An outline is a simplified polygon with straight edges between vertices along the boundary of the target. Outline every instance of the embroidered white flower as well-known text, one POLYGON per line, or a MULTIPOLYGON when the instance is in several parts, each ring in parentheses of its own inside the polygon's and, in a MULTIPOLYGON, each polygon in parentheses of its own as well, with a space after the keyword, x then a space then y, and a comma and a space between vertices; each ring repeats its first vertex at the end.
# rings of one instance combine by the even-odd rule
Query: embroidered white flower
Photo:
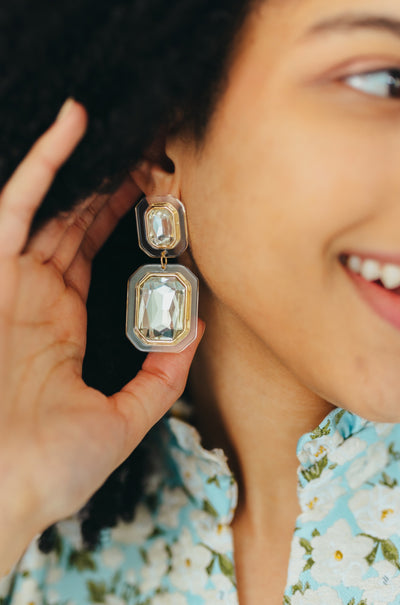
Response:
POLYGON ((172 528, 177 528, 179 524, 179 516, 182 510, 188 503, 188 496, 180 486, 172 489, 166 487, 163 491, 163 502, 157 512, 157 524, 172 528))
POLYGON ((396 567, 387 561, 382 561, 373 565, 373 569, 378 573, 378 576, 366 579, 360 586, 361 590, 364 590, 363 595, 363 599, 374 605, 388 605, 391 603, 398 603, 398 597, 400 593, 400 572, 396 567))
POLYGON ((382 442, 377 442, 376 444, 370 445, 365 454, 365 455, 355 460, 351 465, 346 474, 346 478, 351 489, 356 489, 365 483, 377 473, 383 470, 388 462, 388 451, 386 445, 382 442))
POLYGON ((388 539, 394 534, 398 535, 400 524, 400 488, 396 487, 392 489, 384 485, 377 485, 371 489, 366 489, 358 491, 349 501, 349 507, 353 514, 362 532, 371 535, 380 539, 388 539))
POLYGON ((175 593, 166 593, 155 595, 152 599, 152 605, 189 605, 189 604, 185 596, 179 594, 175 593))
POLYGON ((214 587, 207 590, 205 589, 198 594, 203 597, 206 605, 215 605, 220 602, 224 605, 238 605, 238 601, 237 592, 228 578, 222 574, 214 574, 212 580, 214 587))
POLYGON ((328 454, 329 461, 332 452, 336 451, 339 445, 343 443, 343 437, 338 431, 334 431, 333 434, 323 436, 316 439, 312 439, 304 444, 298 455, 300 462, 304 465, 316 462, 328 454))
POLYGON ((171 546, 172 556, 172 569, 169 575, 171 583, 177 588, 182 591, 190 591, 195 593, 204 588, 208 580, 208 575, 206 569, 210 563, 212 558, 211 552, 202 545, 194 543, 188 529, 184 528, 178 541, 171 546))
POLYGON ((14 569, 13 569, 6 575, 1 578, 0 579, 0 597, 5 597, 7 596, 11 586, 13 579, 14 569))
POLYGON ((151 514, 147 507, 141 503, 136 508, 134 521, 129 523, 120 522, 116 527, 112 528, 111 532, 112 540, 116 542, 127 544, 143 544, 148 537, 154 532, 154 522, 151 514))
POLYGON ((393 432, 396 427, 396 425, 391 423, 375 423, 374 427, 378 436, 381 437, 387 437, 393 432))
POLYGON ((33 577, 28 577, 23 579, 18 591, 13 595, 12 605, 41 605, 43 601, 43 597, 42 592, 39 588, 37 581, 33 577))
POLYGON ((309 589, 305 591, 303 596, 300 592, 296 592, 291 599, 291 605, 343 605, 343 601, 339 596, 336 591, 329 587, 324 586, 319 588, 316 590, 309 589))
POLYGON ((161 584, 162 578, 166 575, 168 568, 168 557, 165 540, 161 538, 157 538, 146 552, 146 559, 147 561, 141 571, 142 580, 140 585, 143 593, 157 589, 161 584))
POLYGON ((112 594, 107 594, 109 595, 105 595, 105 601, 106 605, 126 605, 126 601, 122 599, 117 596, 112 594))
POLYGON ((181 476, 185 486, 190 493, 197 497, 201 497, 204 492, 204 477, 199 473, 197 460, 195 456, 190 456, 186 453, 175 448, 171 453, 172 456, 180 471, 181 476))
POLYGON ((325 518, 335 505, 337 501, 346 491, 342 484, 342 480, 340 477, 326 482, 325 477, 322 479, 317 479, 307 484, 299 490, 299 498, 302 511, 301 517, 301 522, 303 523, 320 521, 325 518))
POLYGON ((113 569, 120 567, 124 559, 124 555, 121 550, 121 549, 114 546, 107 548, 103 549, 101 553, 101 559, 103 564, 107 567, 113 569))
POLYGON ((351 529, 347 522, 341 519, 328 529, 324 535, 313 537, 310 544, 313 548, 312 557, 315 563, 311 568, 311 574, 317 582, 331 586, 336 586, 342 583, 346 586, 353 586, 357 585, 368 568, 368 564, 365 558, 373 549, 374 543, 370 538, 362 536, 353 536, 351 529))
MULTIPOLYGON (((22 561, 21 562, 19 569, 22 572, 31 571, 42 568, 48 560, 48 556, 47 556, 39 550, 37 539, 30 543, 30 544, 26 550, 22 561)), ((51 561, 54 562, 54 554, 51 561)))
POLYGON ((357 457, 358 455, 366 449, 367 445, 366 441, 352 435, 335 449, 329 453, 329 463, 333 463, 335 464, 342 465, 357 457))
POLYGON ((83 544, 80 526, 81 525, 79 519, 73 516, 69 518, 61 521, 57 523, 58 531, 61 536, 65 536, 71 544, 75 550, 80 550, 83 548, 83 544))
POLYGON ((213 517, 209 514, 201 510, 195 509, 190 514, 190 518, 193 523, 195 531, 199 538, 200 542, 208 547, 217 553, 226 554, 233 551, 233 543, 232 530, 228 525, 220 523, 213 517))
POLYGON ((186 486, 192 494, 197 495, 204 493, 204 481, 215 475, 223 475, 230 476, 231 473, 227 463, 227 458, 221 449, 214 449, 210 451, 202 447, 199 433, 196 429, 175 418, 170 418, 168 422, 171 430, 175 436, 182 451, 175 448, 171 453, 177 463, 179 468, 184 470, 183 475, 186 486))
POLYGON ((290 586, 295 584, 298 582, 300 575, 304 568, 306 564, 307 560, 304 556, 305 552, 304 548, 300 545, 299 538, 295 535, 292 540, 290 557, 288 571, 287 584, 290 586))

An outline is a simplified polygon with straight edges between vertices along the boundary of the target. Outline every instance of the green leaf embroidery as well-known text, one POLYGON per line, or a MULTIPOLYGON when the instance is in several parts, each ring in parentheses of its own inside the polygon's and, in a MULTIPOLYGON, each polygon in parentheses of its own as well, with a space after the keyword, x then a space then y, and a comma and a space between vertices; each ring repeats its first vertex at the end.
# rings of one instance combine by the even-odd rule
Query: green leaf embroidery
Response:
POLYGON ((373 549, 370 554, 365 557, 366 560, 369 565, 371 566, 374 562, 376 558, 377 553, 379 546, 379 542, 378 542, 373 549))
POLYGON ((325 456, 312 465, 309 469, 305 469, 301 471, 302 474, 306 481, 309 482, 316 479, 320 477, 323 471, 326 467, 328 463, 328 458, 326 454, 325 456))
POLYGON ((300 581, 299 583, 292 586, 292 595, 295 595, 296 593, 297 592, 301 592, 299 593, 303 594, 303 589, 302 584, 300 581))
POLYGON ((295 595, 296 592, 300 592, 302 595, 310 588, 310 584, 308 582, 303 586, 302 582, 298 582, 298 583, 292 586, 292 595, 295 595))
POLYGON ((315 561, 310 557, 307 561, 306 565, 304 566, 303 571, 304 572, 311 568, 315 563, 315 561))
POLYGON ((349 601, 347 605, 356 605, 356 603, 355 598, 352 598, 351 601, 349 601))
POLYGON ((148 555, 145 549, 141 548, 139 550, 140 556, 141 556, 143 561, 146 565, 149 564, 148 555))
POLYGON ((89 592, 90 598, 91 603, 104 603, 106 594, 106 586, 105 582, 101 582, 97 583, 89 580, 86 583, 89 592))
POLYGON ((63 541, 58 531, 57 531, 55 539, 55 552, 59 560, 61 558, 63 551, 63 541))
POLYGON ((304 538, 301 538, 300 540, 300 544, 305 550, 307 555, 311 555, 312 551, 313 553, 313 548, 310 543, 309 541, 304 538))
POLYGON ((391 443, 390 444, 388 450, 389 455, 396 461, 400 460, 400 452, 396 451, 395 448, 395 443, 393 442, 391 443))
POLYGON ((154 538, 163 535, 165 535, 165 531, 164 531, 160 528, 157 526, 156 526, 153 531, 150 535, 149 538, 154 538))
POLYGON ((385 559, 394 565, 400 570, 399 557, 399 553, 395 545, 391 540, 387 539, 381 541, 382 552, 385 559))
POLYGON ((216 556, 218 556, 218 560, 220 568, 222 573, 227 577, 234 583, 235 583, 235 575, 234 566, 233 562, 225 555, 220 553, 216 556))
POLYGON ((318 427, 313 431, 311 432, 310 437, 314 440, 323 436, 325 436, 329 435, 331 431, 330 424, 331 424, 329 419, 326 424, 322 427, 318 427))
POLYGON ((120 581, 122 575, 121 570, 117 570, 111 580, 111 587, 110 591, 114 593, 115 593, 116 588, 120 581))
POLYGON ((286 595, 284 595, 283 605, 291 605, 291 601, 289 597, 286 595))
POLYGON ((206 483, 208 484, 212 484, 214 483, 219 489, 220 487, 220 483, 218 478, 217 475, 215 475, 213 476, 208 478, 206 483))
POLYGON ((203 510, 207 513, 216 518, 218 518, 219 515, 218 514, 214 507, 213 507, 209 501, 210 500, 205 499, 203 502, 203 510))
POLYGON ((398 485, 398 481, 394 478, 392 478, 385 472, 382 473, 382 478, 379 482, 380 484, 388 487, 392 489, 398 485))
POLYGON ((75 567, 79 571, 90 570, 95 571, 97 568, 95 561, 91 553, 86 550, 72 550, 69 556, 68 561, 68 567, 75 567))
POLYGON ((318 529, 316 528, 315 528, 312 533, 312 536, 315 537, 316 537, 321 535, 318 529))
POLYGON ((212 574, 212 570, 214 565, 215 560, 215 556, 213 556, 211 561, 208 566, 207 565, 206 571, 209 576, 212 574))
POLYGON ((335 463, 328 466, 329 470, 334 470, 338 465, 339 464, 335 463))
POLYGON ((345 412, 345 410, 340 410, 335 416, 335 422, 337 425, 340 421, 345 412))

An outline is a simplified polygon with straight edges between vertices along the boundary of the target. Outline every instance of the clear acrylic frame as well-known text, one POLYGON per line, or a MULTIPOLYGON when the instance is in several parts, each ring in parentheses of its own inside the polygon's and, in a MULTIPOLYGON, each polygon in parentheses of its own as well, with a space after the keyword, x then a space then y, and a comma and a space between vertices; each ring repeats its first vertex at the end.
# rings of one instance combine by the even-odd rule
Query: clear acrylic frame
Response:
POLYGON ((135 207, 137 229, 138 233, 138 242, 141 249, 149 256, 155 258, 160 258, 163 252, 166 258, 174 258, 180 255, 186 250, 188 243, 186 214, 184 206, 178 199, 171 195, 165 195, 163 196, 151 196, 143 197, 135 207), (154 239, 152 243, 149 234, 149 214, 158 210, 165 213, 163 214, 171 218, 166 220, 167 225, 175 235, 172 239, 172 243, 166 245, 163 243, 155 244, 154 239))
POLYGON ((128 280, 127 296, 126 335, 135 347, 144 352, 180 352, 195 340, 197 333, 198 299, 198 279, 188 268, 179 264, 172 264, 165 268, 155 264, 141 266, 128 280))

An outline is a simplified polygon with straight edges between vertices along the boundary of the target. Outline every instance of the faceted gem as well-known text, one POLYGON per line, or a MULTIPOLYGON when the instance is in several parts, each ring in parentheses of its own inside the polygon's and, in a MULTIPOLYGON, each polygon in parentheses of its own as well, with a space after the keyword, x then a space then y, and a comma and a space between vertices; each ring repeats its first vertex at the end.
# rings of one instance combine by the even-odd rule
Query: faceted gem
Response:
POLYGON ((146 275, 142 281, 136 285, 136 307, 137 311, 136 332, 148 342, 174 343, 186 335, 189 330, 188 308, 190 307, 191 286, 182 275, 162 273, 146 275))
POLYGON ((175 247, 180 237, 179 230, 179 218, 175 209, 170 205, 155 205, 149 207, 145 214, 146 234, 148 241, 154 248, 161 249, 171 249, 175 247))

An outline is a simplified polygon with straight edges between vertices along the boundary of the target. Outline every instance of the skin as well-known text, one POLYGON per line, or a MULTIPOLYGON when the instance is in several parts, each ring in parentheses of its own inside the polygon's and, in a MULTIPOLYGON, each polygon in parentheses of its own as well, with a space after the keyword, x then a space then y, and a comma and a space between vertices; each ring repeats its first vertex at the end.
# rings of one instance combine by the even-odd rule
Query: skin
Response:
POLYGON ((240 603, 247 605, 282 602, 292 529, 297 515, 295 446, 301 434, 314 428, 332 408, 338 405, 373 420, 400 422, 399 331, 375 313, 360 296, 338 260, 343 251, 398 253, 400 122, 400 102, 354 90, 345 79, 352 74, 400 66, 400 39, 382 28, 355 28, 309 36, 314 24, 346 12, 368 12, 400 19, 398 0, 307 0, 269 1, 250 17, 237 46, 229 81, 200 148, 188 135, 167 139, 165 152, 176 168, 168 174, 154 161, 145 160, 127 181, 114 196, 94 196, 69 216, 53 220, 32 240, 27 241, 31 220, 54 176, 85 132, 86 114, 76 103, 39 141, 0 194, 0 421, 2 494, 0 574, 5 573, 36 532, 79 508, 181 393, 195 346, 179 355, 149 355, 141 373, 111 399, 87 387, 81 379, 86 329, 85 307, 92 257, 140 193, 173 194, 182 199, 188 212, 191 247, 186 259, 201 278, 201 313, 209 326, 191 373, 192 388, 206 445, 223 445, 240 483, 240 500, 233 526, 240 603))
POLYGON ((400 219, 400 101, 356 90, 347 78, 355 74, 400 67, 400 36, 381 27, 330 28, 322 33, 310 33, 317 23, 352 12, 400 20, 398 0, 308 0, 281 2, 265 3, 250 17, 237 48, 228 83, 201 146, 186 136, 167 140, 165 152, 176 168, 168 174, 152 161, 145 161, 133 175, 144 193, 175 194, 187 207, 190 236, 190 262, 201 279, 201 313, 208 327, 190 376, 205 444, 225 447, 240 484, 240 501, 234 524, 240 603, 280 603, 285 583, 291 536, 298 510, 296 494, 296 442, 303 433, 312 429, 337 405, 373 421, 400 422, 400 331, 372 310, 360 295, 338 259, 343 252, 400 254, 398 226, 400 219), (266 565, 272 572, 265 578, 266 565))
POLYGON ((200 322, 198 340, 179 355, 149 354, 139 373, 119 392, 108 397, 86 385, 81 378, 86 339, 86 304, 92 258, 140 192, 129 177, 115 195, 93 196, 67 216, 54 219, 32 239, 27 241, 31 221, 58 169, 70 154, 85 132, 87 118, 84 108, 71 101, 63 110, 62 115, 35 144, 0 193, 0 474, 2 487, 0 529, 0 577, 7 573, 33 537, 54 522, 78 510, 111 473, 132 451, 155 422, 166 412, 183 390, 192 356, 204 330, 200 322))

